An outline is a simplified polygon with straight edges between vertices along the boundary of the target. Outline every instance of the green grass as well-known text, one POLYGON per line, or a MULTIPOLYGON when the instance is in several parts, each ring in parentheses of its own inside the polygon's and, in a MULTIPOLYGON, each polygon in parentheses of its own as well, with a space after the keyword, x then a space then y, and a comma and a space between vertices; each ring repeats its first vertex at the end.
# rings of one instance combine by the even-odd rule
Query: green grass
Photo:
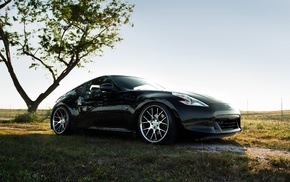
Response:
POLYGON ((250 115, 242 119, 244 130, 240 133, 222 140, 206 141, 192 141, 178 142, 174 145, 166 146, 150 145, 130 136, 117 134, 111 135, 98 134, 90 135, 79 134, 67 136, 57 136, 50 130, 48 121, 36 123, 25 123, 21 124, 0 122, 0 181, 96 181, 170 181, 274 181, 289 181, 290 177, 290 159, 284 157, 268 156, 266 162, 242 153, 228 152, 215 153, 199 152, 195 149, 190 147, 179 147, 183 145, 195 145, 217 143, 259 147, 268 147, 283 150, 289 150, 289 120, 279 120, 279 118, 269 119, 265 119, 273 116, 273 115, 263 118, 263 113, 258 113, 258 115, 250 115))
POLYGON ((27 110, 21 109, 14 110, 12 109, 0 109, 0 122, 5 122, 9 123, 14 122, 35 122, 35 120, 43 121, 44 120, 50 117, 50 110, 39 110, 35 113, 28 113, 27 110))

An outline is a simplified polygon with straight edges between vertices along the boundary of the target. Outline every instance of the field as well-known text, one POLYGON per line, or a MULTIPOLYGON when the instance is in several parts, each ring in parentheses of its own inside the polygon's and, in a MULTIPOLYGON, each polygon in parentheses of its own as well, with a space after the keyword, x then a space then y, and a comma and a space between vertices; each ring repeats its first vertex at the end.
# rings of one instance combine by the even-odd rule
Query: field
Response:
POLYGON ((145 181, 228 181, 290 181, 290 135, 290 111, 276 112, 242 112, 242 123, 243 131, 233 136, 219 140, 197 141, 188 139, 180 141, 173 145, 163 146, 146 144, 133 136, 116 133, 105 133, 76 134, 68 136, 56 136, 50 129, 47 116, 49 112, 44 110, 39 112, 43 119, 36 123, 15 123, 10 121, 15 115, 23 113, 23 110, 0 110, 0 181, 145 181), (232 149, 219 151, 215 150, 211 151, 199 146, 235 146, 243 150, 238 152, 232 149), (271 155, 265 154, 263 158, 252 154, 249 149, 254 149, 274 151, 271 155))

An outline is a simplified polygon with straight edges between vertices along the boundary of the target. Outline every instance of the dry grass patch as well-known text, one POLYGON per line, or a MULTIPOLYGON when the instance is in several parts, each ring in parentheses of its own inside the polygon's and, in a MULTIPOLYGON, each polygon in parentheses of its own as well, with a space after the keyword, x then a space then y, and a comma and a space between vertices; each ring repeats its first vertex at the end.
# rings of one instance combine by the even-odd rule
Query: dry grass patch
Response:
POLYGON ((275 149, 282 150, 290 151, 290 111, 284 111, 283 116, 279 115, 279 111, 275 112, 266 112, 250 113, 249 115, 243 114, 242 123, 243 131, 231 137, 226 138, 229 140, 233 140, 244 146, 258 147, 275 149))

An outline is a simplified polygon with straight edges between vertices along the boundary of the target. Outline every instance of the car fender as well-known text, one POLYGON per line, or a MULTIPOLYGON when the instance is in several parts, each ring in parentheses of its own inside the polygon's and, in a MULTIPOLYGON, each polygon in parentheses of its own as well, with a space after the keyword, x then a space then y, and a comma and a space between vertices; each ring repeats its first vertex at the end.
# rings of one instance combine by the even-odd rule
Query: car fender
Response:
POLYGON ((172 113, 176 120, 180 121, 180 118, 176 108, 175 107, 170 101, 169 96, 168 94, 162 95, 164 94, 155 93, 151 93, 149 94, 144 94, 140 96, 139 96, 138 100, 138 104, 136 108, 135 109, 135 119, 136 117, 138 121, 138 119, 139 115, 143 108, 149 104, 159 103, 165 105, 172 113))
POLYGON ((75 124, 76 124, 74 121, 79 112, 78 112, 77 108, 71 107, 64 103, 64 102, 61 102, 57 103, 52 109, 51 111, 50 124, 52 130, 52 120, 51 120, 53 117, 52 118, 53 112, 54 112, 56 108, 60 107, 64 107, 69 111, 71 118, 70 117, 71 121, 71 125, 72 129, 75 128, 75 124))

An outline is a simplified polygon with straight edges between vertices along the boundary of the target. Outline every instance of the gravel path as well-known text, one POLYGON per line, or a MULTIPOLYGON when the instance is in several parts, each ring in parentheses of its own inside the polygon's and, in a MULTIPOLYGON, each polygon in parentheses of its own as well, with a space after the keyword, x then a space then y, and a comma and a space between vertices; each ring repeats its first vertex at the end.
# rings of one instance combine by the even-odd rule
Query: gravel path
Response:
POLYGON ((257 148, 248 147, 238 146, 230 144, 205 144, 201 145, 188 145, 178 146, 181 147, 196 149, 197 152, 207 152, 220 153, 224 151, 228 151, 242 153, 247 154, 254 158, 257 158, 261 160, 264 160, 269 156, 285 157, 290 159, 290 152, 271 149, 257 148))

